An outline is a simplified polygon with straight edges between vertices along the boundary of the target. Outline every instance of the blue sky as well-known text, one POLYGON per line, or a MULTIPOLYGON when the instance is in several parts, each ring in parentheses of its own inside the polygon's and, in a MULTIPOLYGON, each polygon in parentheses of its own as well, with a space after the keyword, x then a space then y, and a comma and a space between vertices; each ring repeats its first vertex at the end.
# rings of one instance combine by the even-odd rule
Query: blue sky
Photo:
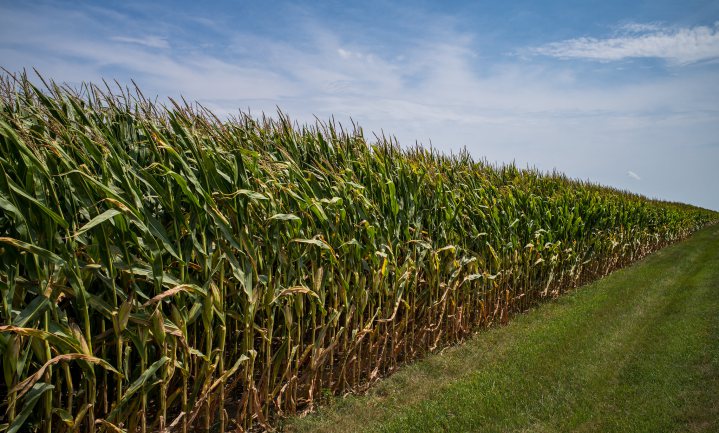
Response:
POLYGON ((551 170, 659 198, 686 202, 719 210, 719 1, 525 1, 507 2, 485 1, 245 2, 100 2, 13 2, 0 0, 0 66, 12 71, 35 67, 47 78, 72 84, 105 78, 127 83, 133 78, 147 94, 162 98, 181 95, 199 101, 223 116, 243 111, 274 113, 278 106, 299 122, 332 117, 344 122, 356 120, 370 138, 373 130, 395 134, 403 146, 419 142, 449 152, 466 147, 475 157, 551 170))

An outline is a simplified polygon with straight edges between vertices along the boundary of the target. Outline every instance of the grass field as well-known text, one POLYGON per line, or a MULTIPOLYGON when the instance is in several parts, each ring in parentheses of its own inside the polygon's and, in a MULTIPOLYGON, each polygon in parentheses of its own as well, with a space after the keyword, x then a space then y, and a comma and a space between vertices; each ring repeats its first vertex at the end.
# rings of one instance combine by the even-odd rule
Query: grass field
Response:
POLYGON ((507 326, 480 333, 461 346, 452 348, 407 367, 380 383, 366 396, 333 400, 321 408, 318 413, 288 422, 285 431, 470 432, 719 432, 719 225, 698 232, 688 240, 660 251, 642 261, 517 318, 507 326))

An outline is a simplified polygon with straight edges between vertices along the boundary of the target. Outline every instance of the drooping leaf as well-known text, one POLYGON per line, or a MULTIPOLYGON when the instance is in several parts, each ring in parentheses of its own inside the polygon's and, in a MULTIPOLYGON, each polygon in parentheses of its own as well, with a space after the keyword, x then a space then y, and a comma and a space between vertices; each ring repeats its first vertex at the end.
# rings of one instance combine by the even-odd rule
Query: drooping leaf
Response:
POLYGON ((25 426, 25 422, 32 412, 38 401, 43 394, 55 388, 53 385, 45 383, 36 383, 23 399, 23 404, 22 409, 10 425, 6 433, 17 433, 25 426))
POLYGON ((14 247, 38 256, 53 263, 60 265, 63 265, 65 262, 61 257, 56 254, 51 252, 36 245, 27 243, 13 238, 5 237, 0 237, 0 242, 8 244, 14 247))

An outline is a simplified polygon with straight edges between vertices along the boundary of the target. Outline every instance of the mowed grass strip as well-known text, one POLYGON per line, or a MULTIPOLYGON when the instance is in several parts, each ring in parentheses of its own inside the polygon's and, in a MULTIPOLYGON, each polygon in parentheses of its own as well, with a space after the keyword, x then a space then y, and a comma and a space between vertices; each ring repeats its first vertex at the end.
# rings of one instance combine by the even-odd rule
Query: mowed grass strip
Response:
POLYGON ((640 262, 515 319, 508 326, 481 332, 469 341, 407 367, 377 384, 367 396, 331 400, 315 414, 286 422, 285 431, 462 432, 719 432, 719 226, 702 230, 684 242, 662 250, 640 262))

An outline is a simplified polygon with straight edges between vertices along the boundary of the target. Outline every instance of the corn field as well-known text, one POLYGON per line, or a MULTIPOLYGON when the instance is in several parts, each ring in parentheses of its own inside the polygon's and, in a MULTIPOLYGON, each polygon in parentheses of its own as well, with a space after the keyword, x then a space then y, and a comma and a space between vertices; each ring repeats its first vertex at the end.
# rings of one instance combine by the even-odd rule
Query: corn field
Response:
POLYGON ((310 409, 325 395, 360 391, 408 361, 463 339, 478 328, 506 322, 510 316, 626 265, 719 219, 717 213, 683 204, 663 202, 550 173, 476 161, 466 152, 446 155, 419 147, 402 148, 390 137, 367 141, 358 126, 348 130, 333 122, 299 126, 280 113, 276 119, 244 115, 222 120, 197 104, 171 102, 164 106, 144 97, 139 90, 89 85, 73 88, 46 83, 39 89, 26 76, 5 74, 0 81, 0 360, 4 380, 0 382, 0 432, 167 432, 269 430, 278 417, 310 409))

